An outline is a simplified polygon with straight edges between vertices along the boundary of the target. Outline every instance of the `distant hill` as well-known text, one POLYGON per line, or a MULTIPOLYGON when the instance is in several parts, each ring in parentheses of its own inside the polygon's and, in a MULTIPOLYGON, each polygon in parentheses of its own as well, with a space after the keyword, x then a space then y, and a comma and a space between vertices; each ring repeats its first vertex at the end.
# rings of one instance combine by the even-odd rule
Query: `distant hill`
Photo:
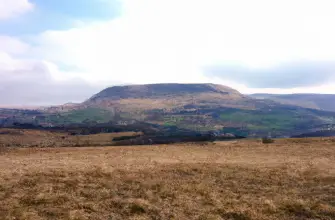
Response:
POLYGON ((179 96, 192 95, 198 95, 204 93, 213 93, 217 94, 234 96, 239 97, 244 96, 238 92, 238 91, 226 86, 219 85, 213 84, 176 84, 172 83, 170 84, 153 84, 141 85, 119 86, 115 86, 107 88, 90 98, 89 101, 93 101, 99 99, 104 99, 104 98, 117 100, 122 99, 147 98, 158 98, 179 96))
POLYGON ((215 84, 150 84, 146 85, 114 86, 103 90, 82 103, 56 106, 42 110, 33 115, 29 112, 15 116, 0 119, 0 123, 7 125, 16 122, 32 123, 44 126, 67 126, 75 124, 79 126, 95 126, 99 124, 129 127, 134 127, 134 124, 147 123, 151 125, 157 125, 158 130, 171 132, 186 131, 204 132, 213 131, 225 134, 235 134, 241 136, 290 136, 317 131, 333 124, 335 120, 335 113, 320 110, 314 107, 298 106, 288 103, 275 101, 270 99, 244 95, 229 87, 215 84))
POLYGON ((170 109, 187 105, 195 105, 199 106, 208 105, 216 105, 229 107, 248 108, 254 108, 253 103, 250 98, 229 87, 215 84, 154 84, 142 85, 120 86, 115 86, 105 89, 92 97, 82 104, 89 106, 102 106, 107 107, 112 105, 113 107, 117 106, 131 110, 134 109, 138 110, 139 109, 145 110, 154 109, 170 109))
POLYGON ((300 135, 291 136, 294 138, 299 138, 316 137, 335 137, 335 130, 326 130, 324 131, 319 131, 307 133, 299 134, 300 135))
POLYGON ((335 95, 333 94, 252 94, 251 97, 261 99, 270 99, 280 103, 285 104, 295 105, 307 108, 311 108, 316 109, 328 111, 334 111, 335 113, 335 95))

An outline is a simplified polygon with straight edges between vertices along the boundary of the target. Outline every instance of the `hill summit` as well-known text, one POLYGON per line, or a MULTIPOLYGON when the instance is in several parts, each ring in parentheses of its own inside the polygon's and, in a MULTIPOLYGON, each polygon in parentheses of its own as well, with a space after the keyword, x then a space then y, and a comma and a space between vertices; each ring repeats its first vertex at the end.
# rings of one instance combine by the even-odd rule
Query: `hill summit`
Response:
POLYGON ((112 100, 127 99, 152 98, 160 98, 177 96, 192 95, 197 95, 205 93, 214 93, 224 95, 228 95, 243 96, 238 91, 226 86, 219 85, 215 84, 184 84, 170 83, 168 84, 153 84, 137 85, 119 86, 115 86, 107 88, 103 90, 89 99, 89 101, 94 101, 100 99, 108 99, 112 100))

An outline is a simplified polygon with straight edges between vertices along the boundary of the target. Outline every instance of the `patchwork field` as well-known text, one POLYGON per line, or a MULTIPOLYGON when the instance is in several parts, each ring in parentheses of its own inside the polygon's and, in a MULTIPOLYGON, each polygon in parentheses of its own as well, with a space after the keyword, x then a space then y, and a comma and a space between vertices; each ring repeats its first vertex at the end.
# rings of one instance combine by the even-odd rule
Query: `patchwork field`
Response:
POLYGON ((284 219, 319 219, 330 220, 335 218, 335 139, 282 139, 266 146, 257 140, 249 140, 211 143, 150 146, 60 148, 14 148, 3 150, 0 156, 0 219, 32 220, 47 219, 75 219, 79 220, 90 219, 104 220, 133 219, 191 219, 208 220, 231 219, 239 220, 284 219))

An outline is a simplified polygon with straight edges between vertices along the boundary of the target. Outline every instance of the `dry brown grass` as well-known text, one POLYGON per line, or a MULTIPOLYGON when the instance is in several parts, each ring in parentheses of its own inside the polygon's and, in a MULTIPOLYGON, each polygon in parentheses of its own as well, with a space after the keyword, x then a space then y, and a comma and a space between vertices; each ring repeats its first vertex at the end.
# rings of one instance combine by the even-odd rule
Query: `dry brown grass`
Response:
POLYGON ((204 220, 227 219, 243 220, 256 219, 321 219, 328 220, 335 219, 335 145, 332 139, 296 139, 294 140, 279 140, 269 145, 264 145, 259 141, 238 141, 199 145, 193 144, 129 147, 63 148, 25 148, 12 150, 0 156, 0 219, 32 220, 45 219, 108 219, 112 220, 125 219, 195 219, 204 220))
POLYGON ((109 133, 105 133, 90 135, 86 135, 72 136, 65 132, 53 132, 41 130, 14 129, 6 129, 0 128, 0 149, 3 149, 5 147, 48 147, 61 147, 68 146, 66 147, 95 146, 104 146, 109 145, 113 142, 113 138, 123 136, 134 136, 142 133, 132 132, 109 133))

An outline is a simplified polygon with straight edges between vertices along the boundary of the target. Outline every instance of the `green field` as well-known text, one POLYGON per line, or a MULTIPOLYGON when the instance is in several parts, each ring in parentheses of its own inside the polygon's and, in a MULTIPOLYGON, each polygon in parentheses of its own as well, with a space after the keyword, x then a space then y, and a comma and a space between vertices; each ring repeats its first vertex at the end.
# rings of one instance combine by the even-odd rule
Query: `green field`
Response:
POLYGON ((91 122, 102 123, 111 121, 113 119, 113 115, 111 111, 106 110, 97 108, 85 108, 87 109, 82 109, 70 111, 65 113, 54 114, 47 117, 47 121, 52 123, 61 124, 79 123, 86 122, 91 122))

